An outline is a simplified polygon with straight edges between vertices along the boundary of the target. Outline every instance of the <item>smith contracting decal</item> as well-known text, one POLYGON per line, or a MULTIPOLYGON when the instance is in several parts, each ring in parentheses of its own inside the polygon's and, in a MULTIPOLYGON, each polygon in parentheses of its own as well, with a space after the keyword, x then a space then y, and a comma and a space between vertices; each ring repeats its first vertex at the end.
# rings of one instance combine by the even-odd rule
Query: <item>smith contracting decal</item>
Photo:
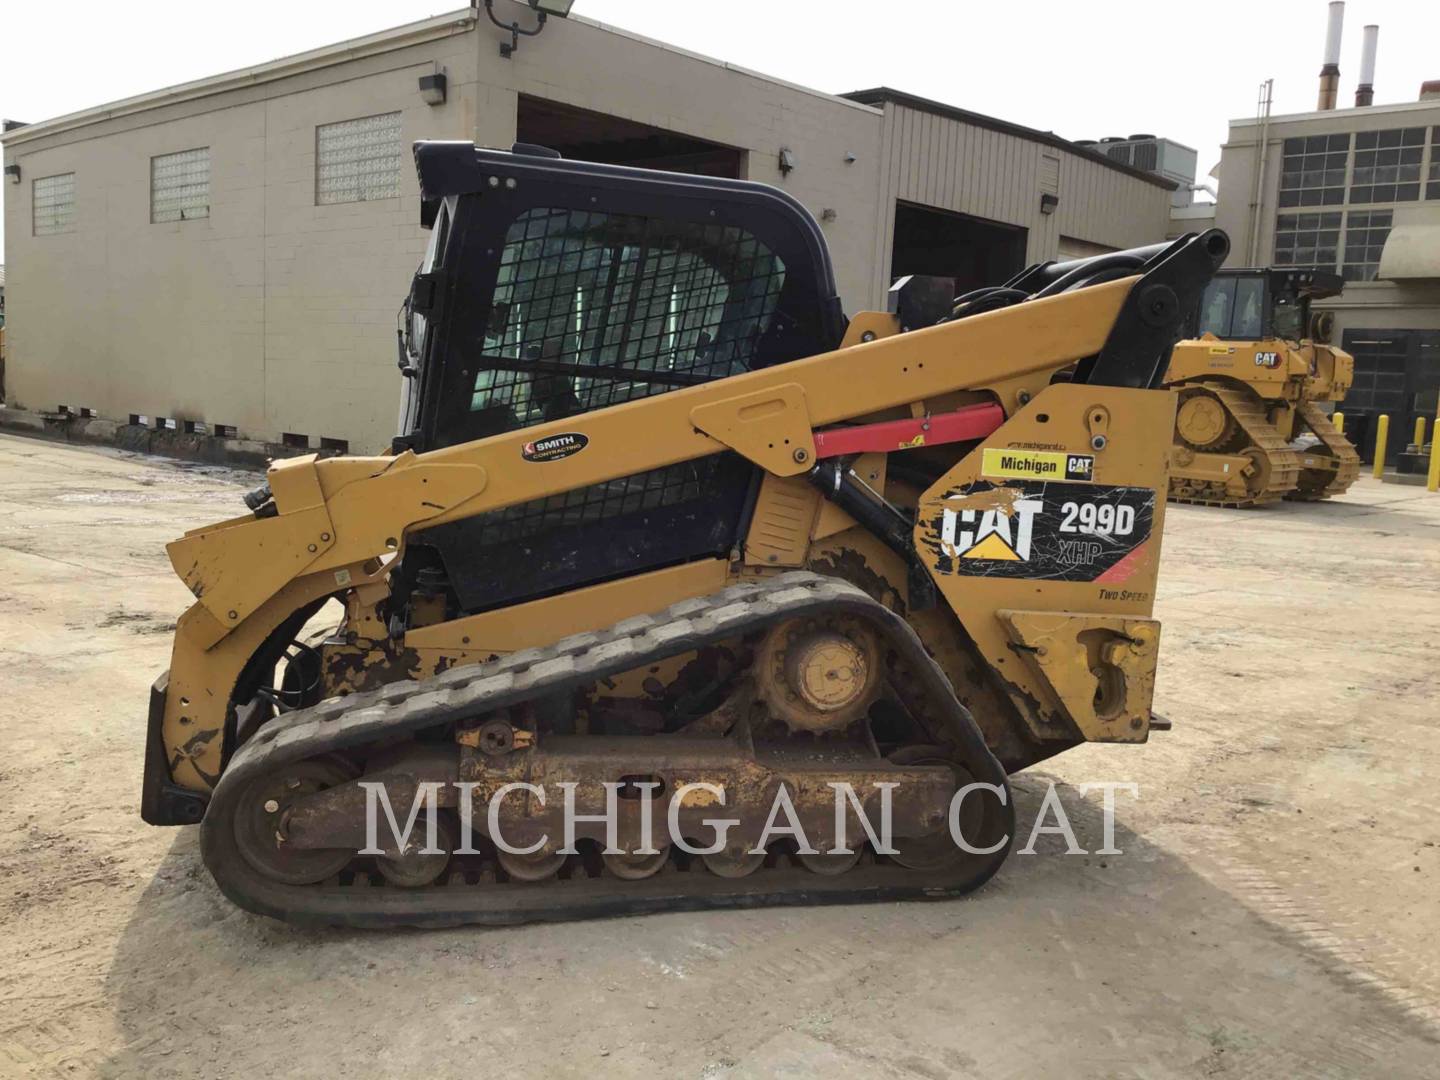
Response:
POLYGON ((921 542, 938 574, 1073 581, 1121 580, 1130 564, 1122 562, 1150 537, 1156 494, 1151 488, 1040 482, 989 483, 982 481, 957 490, 928 506, 921 542))
POLYGON ((571 456, 585 449, 589 441, 586 435, 579 433, 564 433, 525 443, 522 449, 522 456, 524 460, 532 462, 546 462, 558 460, 571 456))
POLYGON ((1094 456, 1056 452, 987 448, 983 451, 981 475, 986 478, 1017 479, 1066 480, 1088 482, 1093 479, 1094 456))

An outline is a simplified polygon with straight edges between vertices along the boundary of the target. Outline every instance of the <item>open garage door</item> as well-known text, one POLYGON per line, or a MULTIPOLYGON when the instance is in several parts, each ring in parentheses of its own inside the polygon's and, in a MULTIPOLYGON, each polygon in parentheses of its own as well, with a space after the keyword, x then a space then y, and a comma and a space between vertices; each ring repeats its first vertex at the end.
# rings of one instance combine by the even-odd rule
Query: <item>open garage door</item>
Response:
POLYGON ((1120 250, 1114 247, 1063 235, 1059 239, 1056 261, 1069 261, 1087 258, 1120 250))
POLYGON ((564 158, 734 179, 743 178, 744 151, 622 118, 533 97, 519 97, 516 134, 519 141, 556 149, 564 158))
POLYGON ((1027 230, 1021 227, 897 201, 891 269, 892 280, 912 273, 956 278, 956 295, 982 286, 1002 283, 1024 268, 1027 230))

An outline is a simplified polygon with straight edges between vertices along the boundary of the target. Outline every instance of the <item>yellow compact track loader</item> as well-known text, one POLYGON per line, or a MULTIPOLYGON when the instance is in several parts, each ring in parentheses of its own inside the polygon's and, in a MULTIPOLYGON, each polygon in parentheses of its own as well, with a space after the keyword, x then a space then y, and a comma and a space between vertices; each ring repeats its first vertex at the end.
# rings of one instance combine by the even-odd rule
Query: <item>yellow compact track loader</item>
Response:
POLYGON ((190 532, 168 546, 173 566, 196 598, 177 626, 171 665, 151 693, 142 817, 154 824, 200 823, 203 858, 223 892, 243 908, 298 922, 363 926, 501 923, 694 908, 958 896, 986 881, 1008 854, 1014 821, 1006 774, 1085 741, 1141 744, 1160 722, 1151 711, 1160 626, 1152 618, 1176 396, 1158 388, 1169 350, 1229 245, 1217 231, 1146 249, 1030 268, 1006 286, 954 299, 941 282, 909 278, 892 291, 894 312, 843 316, 821 230, 799 203, 765 185, 565 161, 538 148, 430 142, 415 146, 429 248, 402 313, 403 432, 384 456, 277 460, 241 516, 190 532), (889 809, 891 843, 862 832, 889 809))
POLYGON ((1315 330, 1331 320, 1323 313, 1311 319, 1310 300, 1339 295, 1344 285, 1339 275, 1312 270, 1276 269, 1222 270, 1205 290, 1187 339, 1176 345, 1165 380, 1179 395, 1169 493, 1173 501, 1232 507, 1252 507, 1285 499, 1316 500, 1344 493, 1359 475, 1360 459, 1353 446, 1333 425, 1319 403, 1341 403, 1353 380, 1353 357, 1327 342, 1329 335, 1315 330))

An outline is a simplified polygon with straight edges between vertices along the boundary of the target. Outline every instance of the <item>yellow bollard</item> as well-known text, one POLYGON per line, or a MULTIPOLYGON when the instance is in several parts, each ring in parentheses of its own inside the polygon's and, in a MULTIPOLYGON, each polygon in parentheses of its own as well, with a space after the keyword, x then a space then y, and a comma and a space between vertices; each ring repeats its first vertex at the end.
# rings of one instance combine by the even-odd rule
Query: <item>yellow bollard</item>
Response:
POLYGON ((1440 438, 1435 437, 1440 433, 1440 407, 1437 407, 1437 416, 1431 432, 1430 456, 1427 480, 1427 491, 1434 492, 1440 489, 1440 438))
POLYGON ((1426 421, 1424 416, 1420 416, 1415 419, 1413 438, 1412 441, 1417 448, 1422 448, 1425 444, 1425 437, 1426 421))
POLYGON ((1387 414, 1381 414, 1378 419, 1374 453, 1373 476, 1378 479, 1383 476, 1385 462, 1386 446, 1388 439, 1389 418, 1387 414))
POLYGON ((1344 434, 1344 413, 1336 409, 1331 416, 1332 424, 1338 434, 1344 434))

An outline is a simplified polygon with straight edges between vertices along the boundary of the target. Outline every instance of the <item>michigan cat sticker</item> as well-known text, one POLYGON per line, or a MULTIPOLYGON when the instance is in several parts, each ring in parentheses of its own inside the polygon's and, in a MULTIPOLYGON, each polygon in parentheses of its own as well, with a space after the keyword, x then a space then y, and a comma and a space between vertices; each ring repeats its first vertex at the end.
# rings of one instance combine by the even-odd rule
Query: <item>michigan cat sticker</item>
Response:
POLYGON ((1056 452, 987 448, 983 451, 981 475, 988 478, 1047 479, 1090 482, 1093 478, 1094 456, 1056 452))
POLYGON ((1155 508, 1156 492, 1151 488, 1042 482, 991 483, 979 480, 922 507, 921 545, 936 573, 1083 582, 1112 579, 1128 556, 1149 539, 1155 508))

